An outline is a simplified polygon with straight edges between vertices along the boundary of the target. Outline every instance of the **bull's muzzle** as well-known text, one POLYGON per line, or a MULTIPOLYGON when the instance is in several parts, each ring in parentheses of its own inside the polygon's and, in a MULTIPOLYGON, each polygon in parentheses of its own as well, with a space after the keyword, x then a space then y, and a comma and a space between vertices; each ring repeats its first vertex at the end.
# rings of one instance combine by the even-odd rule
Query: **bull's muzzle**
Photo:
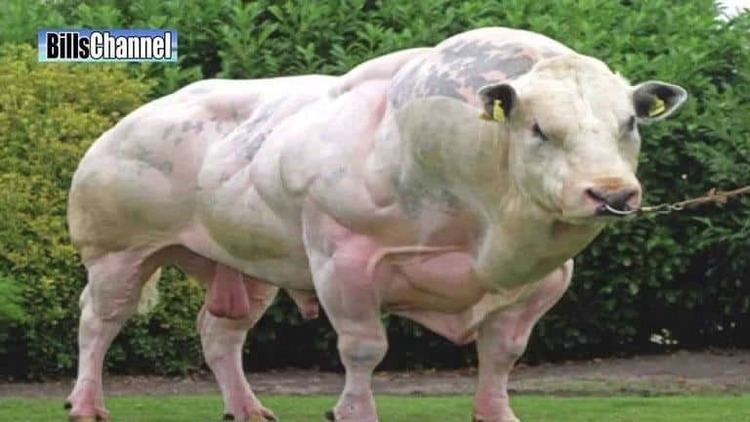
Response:
POLYGON ((596 204, 596 215, 607 216, 607 215, 616 216, 622 216, 627 214, 627 212, 637 208, 640 202, 640 190, 632 187, 626 187, 612 190, 608 190, 593 188, 589 188, 585 190, 585 195, 596 204))

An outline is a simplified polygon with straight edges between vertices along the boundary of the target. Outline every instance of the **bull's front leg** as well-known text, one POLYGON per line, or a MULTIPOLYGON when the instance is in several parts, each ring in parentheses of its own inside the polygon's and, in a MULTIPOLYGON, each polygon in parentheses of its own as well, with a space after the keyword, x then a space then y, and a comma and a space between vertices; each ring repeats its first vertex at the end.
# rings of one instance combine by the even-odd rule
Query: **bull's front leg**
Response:
POLYGON ((328 254, 311 251, 310 258, 318 299, 325 310, 337 334, 339 354, 346 371, 344 389, 334 409, 326 413, 327 420, 339 422, 378 422, 371 385, 372 373, 387 352, 387 338, 380 319, 380 300, 375 281, 376 277, 368 271, 368 264, 373 253, 372 245, 365 238, 355 236, 341 243, 333 242, 334 250, 328 254))
POLYGON ((562 296, 569 286, 573 270, 573 263, 571 259, 559 269, 545 277, 531 294, 521 302, 507 308, 488 314, 479 326, 477 344, 479 367, 478 382, 474 405, 474 422, 517 422, 518 418, 514 414, 510 406, 507 386, 510 372, 517 360, 524 353, 531 331, 536 323, 562 296))

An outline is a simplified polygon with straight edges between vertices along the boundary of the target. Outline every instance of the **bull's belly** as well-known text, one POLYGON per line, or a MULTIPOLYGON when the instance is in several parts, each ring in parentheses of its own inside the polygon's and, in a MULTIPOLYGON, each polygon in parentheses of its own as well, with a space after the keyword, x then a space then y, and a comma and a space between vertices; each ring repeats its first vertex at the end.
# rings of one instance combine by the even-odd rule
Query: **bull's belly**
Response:
POLYGON ((213 260, 237 269, 244 273, 281 287, 291 289, 312 290, 312 280, 306 253, 302 242, 301 227, 291 219, 286 219, 270 208, 254 188, 239 172, 236 176, 210 191, 201 192, 197 199, 196 223, 182 234, 181 241, 184 245, 195 252, 213 260))
POLYGON ((214 233, 204 224, 195 224, 181 234, 180 243, 187 248, 200 255, 214 261, 236 269, 244 274, 264 281, 282 288, 294 290, 313 290, 312 277, 306 253, 299 247, 291 246, 285 250, 278 246, 268 249, 263 249, 261 240, 268 241, 267 233, 259 234, 241 227, 235 227, 236 231, 232 234, 226 232, 214 233))

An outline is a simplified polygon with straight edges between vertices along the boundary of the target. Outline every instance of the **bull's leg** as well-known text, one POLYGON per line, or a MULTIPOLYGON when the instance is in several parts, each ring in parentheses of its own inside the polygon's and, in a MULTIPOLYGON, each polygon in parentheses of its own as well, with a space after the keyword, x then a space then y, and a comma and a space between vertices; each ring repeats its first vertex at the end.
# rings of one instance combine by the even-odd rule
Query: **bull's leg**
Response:
POLYGON ((271 304, 278 290, 276 287, 244 276, 244 281, 249 307, 249 312, 246 318, 236 320, 218 317, 209 312, 206 305, 201 310, 198 317, 198 324, 205 360, 215 376, 220 387, 224 401, 225 420, 260 422, 276 420, 274 413, 262 406, 247 382, 242 365, 242 350, 246 337, 247 331, 253 327, 271 304))
POLYGON ((66 407, 70 407, 70 418, 74 421, 107 420, 109 415, 104 405, 102 383, 102 374, 105 355, 111 343, 127 320, 136 310, 143 282, 155 270, 155 266, 144 263, 143 255, 128 253, 111 253, 87 263, 88 277, 88 284, 82 293, 80 303, 82 308, 79 326, 78 341, 79 346, 78 375, 74 388, 67 400, 66 407))
POLYGON ((474 422, 511 422, 518 421, 510 406, 507 388, 509 374, 515 362, 524 353, 531 331, 536 323, 562 296, 568 287, 571 279, 573 267, 572 261, 568 261, 564 266, 547 276, 530 296, 521 302, 510 307, 490 314, 483 320, 479 327, 477 346, 479 365, 478 383, 474 405, 474 422))
POLYGON ((371 385, 372 373, 387 352, 387 338, 380 320, 380 304, 373 275, 368 273, 367 266, 370 254, 366 246, 353 242, 348 245, 337 248, 332 257, 321 260, 313 259, 314 278, 319 301, 326 311, 338 336, 338 348, 341 359, 346 371, 344 389, 334 410, 326 414, 327 419, 339 422, 377 422, 377 417, 371 385))

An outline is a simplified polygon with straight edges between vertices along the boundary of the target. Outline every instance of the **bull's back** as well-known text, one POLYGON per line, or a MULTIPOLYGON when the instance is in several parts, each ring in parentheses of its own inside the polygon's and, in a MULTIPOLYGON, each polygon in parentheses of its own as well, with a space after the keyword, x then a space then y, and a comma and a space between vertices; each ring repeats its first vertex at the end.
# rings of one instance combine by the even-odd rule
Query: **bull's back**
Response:
POLYGON ((317 78, 312 76, 247 81, 209 80, 194 83, 170 95, 160 98, 137 109, 100 137, 88 150, 73 177, 69 198, 68 217, 72 240, 81 251, 85 259, 87 255, 130 248, 136 245, 173 243, 178 231, 192 221, 199 173, 210 145, 231 134, 236 128, 249 119, 260 106, 272 99, 285 96, 306 78, 317 78))

